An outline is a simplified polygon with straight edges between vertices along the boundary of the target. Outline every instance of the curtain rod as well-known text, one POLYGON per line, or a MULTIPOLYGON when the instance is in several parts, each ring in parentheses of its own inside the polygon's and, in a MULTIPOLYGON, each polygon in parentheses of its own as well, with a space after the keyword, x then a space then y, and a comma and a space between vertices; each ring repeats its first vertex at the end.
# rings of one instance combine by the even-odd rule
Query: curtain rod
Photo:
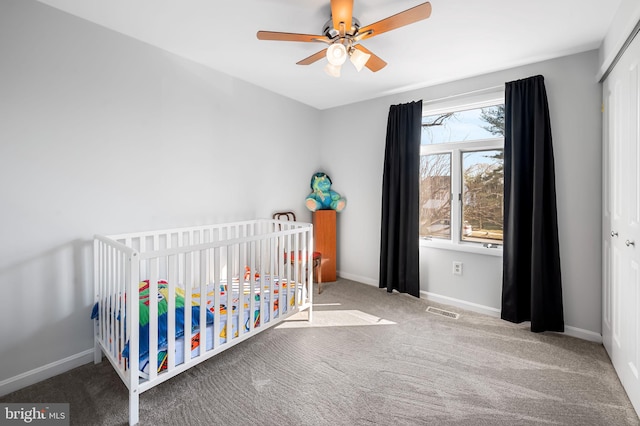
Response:
POLYGON ((435 99, 431 99, 427 101, 423 101, 423 104, 430 104, 442 102, 448 100, 475 95, 493 92, 499 89, 504 89, 506 85, 502 84, 504 85, 495 86, 462 93, 457 94, 435 99))

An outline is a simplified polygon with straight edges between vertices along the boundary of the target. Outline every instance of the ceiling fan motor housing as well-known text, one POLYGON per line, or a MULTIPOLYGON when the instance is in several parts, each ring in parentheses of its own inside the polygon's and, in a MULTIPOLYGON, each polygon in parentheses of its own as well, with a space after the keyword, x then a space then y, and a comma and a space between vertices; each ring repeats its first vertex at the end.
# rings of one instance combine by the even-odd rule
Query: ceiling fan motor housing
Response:
MULTIPOLYGON (((323 26, 322 34, 331 39, 333 39, 339 36, 339 30, 334 27, 332 18, 329 19, 323 26)), ((356 18, 352 18, 352 25, 350 29, 346 31, 346 35, 351 36, 356 35, 360 27, 360 22, 356 18)))

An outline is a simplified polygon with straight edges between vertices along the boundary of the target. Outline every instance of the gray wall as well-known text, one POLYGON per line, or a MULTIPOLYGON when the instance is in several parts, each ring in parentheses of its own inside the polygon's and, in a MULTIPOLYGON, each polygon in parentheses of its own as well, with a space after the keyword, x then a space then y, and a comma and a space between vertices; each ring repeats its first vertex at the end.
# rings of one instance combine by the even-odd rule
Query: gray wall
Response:
MULTIPOLYGON (((565 317, 566 324, 595 338, 600 334, 601 272, 600 254, 601 204, 601 89, 595 78, 598 68, 598 52, 591 51, 584 53, 433 87, 426 88, 324 111, 321 115, 323 134, 322 165, 332 178, 334 188, 348 199, 347 208, 338 215, 338 268, 341 275, 374 285, 378 283, 382 170, 387 116, 390 105, 418 100, 428 101, 502 85, 506 82, 539 74, 544 75, 548 94, 555 153, 559 226, 565 317), (328 129, 340 138, 332 137, 328 129)), ((488 311, 498 312, 501 298, 502 258, 430 248, 421 248, 421 291, 453 299, 469 306, 478 305, 488 311), (460 277, 452 275, 452 260, 463 260, 465 273, 460 277)))
POLYGON ((0 4, 0 290, 0 384, 7 379, 78 354, 93 347, 92 326, 89 316, 93 297, 90 241, 94 233, 104 234, 202 224, 270 216, 274 210, 294 209, 304 215, 309 178, 316 168, 314 135, 319 132, 318 111, 191 62, 32 1, 4 0, 0 4))

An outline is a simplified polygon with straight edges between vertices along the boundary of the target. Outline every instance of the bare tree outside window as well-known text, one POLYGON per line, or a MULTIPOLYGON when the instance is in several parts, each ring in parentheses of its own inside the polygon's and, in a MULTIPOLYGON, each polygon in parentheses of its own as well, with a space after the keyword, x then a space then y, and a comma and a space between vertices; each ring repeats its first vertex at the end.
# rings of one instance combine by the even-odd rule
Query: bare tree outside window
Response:
POLYGON ((421 156, 421 177, 420 194, 421 198, 420 227, 420 235, 424 237, 451 239, 451 220, 462 220, 458 227, 460 231, 459 240, 482 243, 501 243, 503 235, 503 189, 504 181, 503 158, 504 152, 498 138, 504 138, 504 105, 497 105, 473 110, 451 112, 423 117, 423 144, 431 147, 429 153, 421 156), (452 211, 451 193, 459 191, 452 187, 452 173, 460 174, 461 185, 460 192, 460 210, 456 213, 452 211), (454 151, 460 153, 454 158, 459 158, 460 165, 452 164, 454 151), (482 149, 483 141, 497 141, 488 143, 492 148, 482 149), (473 149, 464 149, 467 142, 474 142, 473 149))
POLYGON ((471 225, 472 232, 468 235, 462 235, 463 240, 482 242, 501 242, 503 238, 503 189, 504 185, 503 166, 503 150, 488 150, 463 153, 462 157, 463 183, 463 191, 462 195, 463 205, 463 221, 471 225))
POLYGON ((421 157, 420 170, 421 179, 420 188, 421 209, 420 216, 420 235, 433 237, 450 239, 451 195, 451 154, 434 154, 421 157))

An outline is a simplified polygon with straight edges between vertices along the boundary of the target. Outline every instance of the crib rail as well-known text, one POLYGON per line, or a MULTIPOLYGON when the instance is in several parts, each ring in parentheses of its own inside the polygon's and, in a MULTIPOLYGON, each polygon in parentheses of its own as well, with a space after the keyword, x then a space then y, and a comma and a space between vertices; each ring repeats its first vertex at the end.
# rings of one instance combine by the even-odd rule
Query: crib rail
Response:
POLYGON ((130 395, 130 424, 137 424, 138 394, 156 385, 279 322, 296 312, 307 308, 311 319, 312 293, 312 224, 271 220, 257 220, 227 224, 94 237, 95 297, 98 314, 95 324, 96 362, 105 354, 129 389, 130 395), (148 293, 148 300, 138 304, 142 289, 148 293), (140 324, 148 319, 147 333, 140 324), (161 325, 167 334, 157 332, 161 325), (148 370, 143 369, 147 359, 148 370))

